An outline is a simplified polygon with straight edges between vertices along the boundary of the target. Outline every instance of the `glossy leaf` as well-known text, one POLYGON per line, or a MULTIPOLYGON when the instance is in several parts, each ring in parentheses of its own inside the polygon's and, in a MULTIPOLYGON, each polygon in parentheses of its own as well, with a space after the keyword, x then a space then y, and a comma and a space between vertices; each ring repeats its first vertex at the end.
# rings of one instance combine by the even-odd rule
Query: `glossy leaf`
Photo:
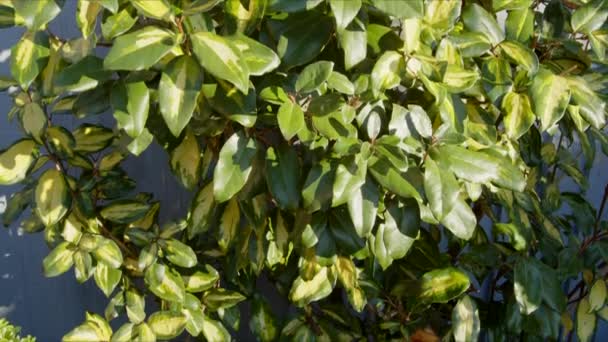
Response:
POLYGON ((117 37, 104 60, 104 68, 111 70, 141 70, 149 68, 155 64, 172 49, 177 45, 177 38, 174 33, 168 30, 153 26, 147 26, 136 31, 117 37))
POLYGON ((37 159, 38 149, 36 143, 32 140, 27 139, 18 141, 0 153, 0 185, 9 185, 17 183, 25 179, 27 175, 27 172, 37 159))
POLYGON ((147 269, 145 276, 146 283, 151 291, 157 296, 168 301, 183 302, 185 295, 185 290, 183 280, 179 276, 175 274, 173 270, 164 265, 156 263, 147 269))
POLYGON ((320 61, 309 65, 304 68, 298 77, 295 86, 295 91, 302 93, 309 93, 314 91, 326 82, 329 78, 333 69, 333 62, 324 61, 320 61))
POLYGON ((480 322, 479 313, 475 301, 469 296, 466 295, 458 301, 453 310, 452 313, 453 330, 454 340, 458 342, 471 341, 477 341, 480 331, 480 322))
POLYGON ((38 181, 35 192, 36 206, 36 213, 45 226, 51 226, 59 222, 67 213, 70 208, 72 199, 68 185, 64 177, 61 172, 55 169, 49 169, 42 175, 38 181))
POLYGON ((159 99, 160 111, 169 129, 174 136, 179 136, 190 120, 194 111, 203 80, 203 74, 202 70, 194 58, 190 56, 180 56, 171 61, 163 71, 159 85, 159 99))
POLYGON ((360 0, 347 1, 337 0, 332 0, 329 2, 336 22, 337 29, 342 30, 347 27, 350 23, 356 16, 360 9, 362 4, 360 0))
POLYGON ((298 157, 294 151, 285 147, 280 147, 276 152, 271 146, 266 153, 266 181, 269 187, 271 193, 281 208, 294 210, 298 207, 300 200, 299 186, 300 180, 300 171, 298 157))
POLYGON ((243 64, 244 56, 240 49, 233 43, 229 40, 213 33, 207 32, 199 32, 191 36, 193 47, 193 51, 199 62, 204 69, 215 77, 225 80, 235 85, 242 93, 247 94, 249 87, 249 78, 250 72, 247 64, 243 64))
POLYGON ((243 132, 236 132, 226 142, 220 151, 218 163, 215 169, 214 174, 213 192, 216 202, 221 203, 227 201, 239 192, 245 184, 251 173, 253 160, 256 153, 256 146, 254 140, 246 137, 243 132))
POLYGON ((502 103, 502 107, 505 113, 504 122, 507 135, 513 139, 518 139, 529 130, 535 120, 535 116, 532 110, 530 100, 527 94, 509 92, 504 96, 502 103))
POLYGON ((170 165, 173 172, 183 186, 189 189, 193 189, 198 185, 200 174, 200 170, 201 150, 196 137, 189 129, 184 136, 181 142, 171 153, 170 165))
POLYGON ((180 313, 169 311, 159 311, 152 314, 148 319, 147 323, 156 336, 158 338, 166 340, 172 339, 180 335, 185 328, 186 322, 186 318, 180 313))
POLYGON ((71 268, 73 264, 73 256, 75 252, 74 246, 67 242, 63 242, 56 247, 45 257, 43 261, 43 265, 44 275, 47 277, 54 277, 63 274, 71 268))
MULTIPOLYGON (((49 40, 48 35, 43 32, 26 32, 20 41, 11 49, 11 73, 13 77, 23 89, 27 89, 30 85, 38 76, 47 62, 50 54, 49 49, 49 40)), ((39 4, 54 2, 54 0, 45 0, 34 3, 39 4)))
POLYGON ((428 272, 423 275, 420 281, 419 295, 418 300, 425 303, 444 303, 459 296, 469 288, 470 282, 469 277, 462 271, 456 268, 450 267, 449 268, 439 269, 428 272))
POLYGON ((570 101, 570 91, 568 87, 568 82, 563 78, 554 74, 547 70, 541 69, 534 79, 531 89, 531 96, 534 103, 534 112, 540 120, 541 124, 541 131, 545 131, 559 122, 565 113, 567 106, 570 101))
POLYGON ((490 42, 494 45, 501 43, 505 38, 503 31, 499 26, 495 18, 482 7, 477 4, 471 4, 465 8, 462 14, 462 19, 467 30, 484 34, 489 38, 490 42))

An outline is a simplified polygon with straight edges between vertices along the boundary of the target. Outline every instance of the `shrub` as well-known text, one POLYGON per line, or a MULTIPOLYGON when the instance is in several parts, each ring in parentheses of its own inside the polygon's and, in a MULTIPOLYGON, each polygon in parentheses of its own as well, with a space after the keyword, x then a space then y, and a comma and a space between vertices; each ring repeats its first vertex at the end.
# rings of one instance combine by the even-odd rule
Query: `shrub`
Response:
POLYGON ((4 318, 0 318, 0 342, 36 342, 36 339, 30 336, 24 337, 25 338, 20 337, 21 328, 13 325, 4 318))
POLYGON ((597 144, 608 154, 605 107, 608 2, 601 0, 468 0, 223 0, 79 0, 75 17, 83 36, 67 40, 52 33, 47 25, 63 11, 61 0, 0 1, 0 25, 26 27, 24 35, 11 51, 11 77, 2 78, 1 85, 15 100, 8 117, 19 122, 25 136, 0 154, 0 185, 24 184, 11 198, 2 219, 7 226, 29 207, 32 213, 20 219, 20 230, 43 233, 52 250, 43 262, 45 275, 53 277, 73 269, 78 283, 92 278, 110 301, 104 313, 87 313, 85 322, 64 336, 64 341, 112 341, 169 339, 186 334, 224 342, 239 328, 241 303, 250 302, 251 314, 246 323, 257 340, 340 341, 452 338, 466 342, 484 335, 487 340, 555 339, 575 332, 582 341, 592 338, 598 317, 607 319, 605 269, 608 253, 606 222, 602 220, 606 194, 597 210, 585 200, 586 176, 595 158, 597 144), (194 194, 188 217, 174 222, 158 222, 160 203, 147 193, 134 193, 135 183, 121 168, 122 161, 140 155, 154 140, 167 151, 175 178, 194 194), (82 119, 82 124, 70 131, 56 122, 60 114, 82 119), (90 122, 106 112, 114 115, 114 128, 90 122), (277 313, 268 302, 289 301, 289 311, 277 313), (114 331, 108 323, 121 315, 128 321, 114 331), (561 192, 562 182, 572 183, 572 192, 561 192), (273 291, 259 291, 261 278, 273 291))

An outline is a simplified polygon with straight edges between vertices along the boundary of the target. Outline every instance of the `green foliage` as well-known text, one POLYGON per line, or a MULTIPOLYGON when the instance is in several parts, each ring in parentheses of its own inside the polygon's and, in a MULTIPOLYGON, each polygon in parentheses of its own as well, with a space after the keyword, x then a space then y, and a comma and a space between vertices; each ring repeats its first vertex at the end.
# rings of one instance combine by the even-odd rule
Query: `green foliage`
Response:
POLYGON ((7 342, 35 342, 37 339, 31 336, 21 337, 20 334, 21 328, 13 325, 4 318, 0 318, 0 341, 7 342))
POLYGON ((73 269, 79 283, 92 279, 110 300, 103 315, 87 313, 83 323, 66 334, 63 341, 144 341, 199 336, 209 341, 227 341, 242 324, 260 341, 422 340, 449 339, 471 341, 485 335, 489 340, 545 340, 575 334, 583 341, 592 339, 599 319, 608 320, 606 277, 608 223, 603 219, 608 191, 596 210, 585 198, 588 172, 600 150, 608 155, 608 135, 606 131, 608 1, 508 0, 178 0, 79 0, 75 17, 82 36, 67 40, 52 33, 47 26, 63 9, 63 0, 0 1, 0 27, 25 26, 23 37, 12 49, 10 75, 0 77, 0 88, 15 100, 7 117, 20 123, 24 136, 0 153, 0 185, 24 184, 10 199, 2 219, 5 226, 21 219, 19 228, 30 233, 42 232, 52 250, 42 263, 45 276, 54 277, 73 269), (158 222, 160 203, 146 193, 134 193, 135 183, 120 166, 123 160, 141 154, 154 141, 166 150, 175 179, 194 195, 188 216, 176 222, 158 222), (291 306, 287 313, 274 312, 271 299, 259 283, 267 284, 291 306), (72 131, 60 126, 55 117, 68 114, 83 123, 72 131), (94 115, 114 115, 115 128, 91 124, 94 115), (251 308, 248 322, 241 322, 240 310, 244 304, 251 308), (125 323, 114 332, 108 323, 121 315, 125 323), (560 186, 568 183, 572 192, 562 192, 560 186))

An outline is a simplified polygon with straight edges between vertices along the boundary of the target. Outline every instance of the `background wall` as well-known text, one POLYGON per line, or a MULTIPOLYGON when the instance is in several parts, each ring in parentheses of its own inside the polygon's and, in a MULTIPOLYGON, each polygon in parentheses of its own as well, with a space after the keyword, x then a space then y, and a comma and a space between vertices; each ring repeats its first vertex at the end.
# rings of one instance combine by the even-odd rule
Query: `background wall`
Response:
MULTIPOLYGON (((0 229, 0 317, 6 316, 11 322, 22 327, 24 333, 36 336, 39 341, 59 341, 65 333, 83 321, 85 310, 102 314, 108 300, 91 279, 83 285, 78 285, 71 271, 57 278, 45 278, 42 273, 42 259, 49 253, 42 234, 28 235, 19 234, 16 223, 6 229, 0 229)), ((137 159, 131 158, 124 163, 126 171, 138 182, 139 190, 152 191, 157 199, 161 200, 161 222, 184 217, 188 209, 191 195, 184 191, 176 182, 170 172, 166 153, 158 145, 152 145, 137 159)), ((599 150, 596 163, 589 176, 588 200, 595 205, 599 205, 604 187, 608 180, 608 159, 599 150)), ((3 149, 22 136, 16 122, 9 123, 6 115, 12 106, 12 100, 5 94, 0 92, 0 149, 3 149)), ((68 1, 60 17, 54 20, 50 27, 51 31, 62 37, 76 37, 80 35, 73 18, 75 1, 68 1)), ((23 29, 0 29, 0 75, 9 75, 10 49, 19 39, 23 33, 23 29)), ((0 212, 2 212, 7 197, 17 189, 17 185, 9 187, 0 187, 0 212)), ((68 128, 74 127, 79 123, 69 116, 65 116, 60 123, 68 128)), ((111 115, 103 115, 95 119, 109 125, 113 125, 111 115)), ((608 328, 603 324, 596 336, 597 341, 608 334, 608 328)), ((241 330, 244 334, 247 329, 247 320, 243 317, 241 330)), ((564 184, 565 189, 573 185, 564 184)))

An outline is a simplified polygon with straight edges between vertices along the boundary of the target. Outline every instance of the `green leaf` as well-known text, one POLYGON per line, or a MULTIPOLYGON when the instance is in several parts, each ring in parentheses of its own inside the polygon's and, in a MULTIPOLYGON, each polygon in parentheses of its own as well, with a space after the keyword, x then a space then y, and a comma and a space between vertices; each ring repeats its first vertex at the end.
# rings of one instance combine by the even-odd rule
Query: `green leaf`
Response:
POLYGON ((38 103, 34 102, 30 102, 25 105, 22 110, 21 115, 22 126, 26 134, 30 136, 38 142, 43 142, 41 140, 47 126, 48 119, 42 108, 38 103))
POLYGON ((208 183, 197 193, 192 203, 192 207, 190 211, 190 215, 188 229, 187 227, 188 236, 191 240, 195 236, 208 230, 211 222, 215 207, 215 202, 213 192, 213 183, 208 183))
POLYGON ((279 128, 285 140, 290 140, 299 132, 307 126, 304 120, 304 113, 301 108, 298 104, 288 100, 283 103, 279 109, 277 115, 277 119, 279 123, 279 128))
POLYGON ((136 31, 123 35, 117 37, 114 42, 104 61, 104 68, 111 70, 142 70, 150 68, 177 45, 178 40, 175 34, 168 30, 154 26, 147 26, 136 31))
POLYGON ((103 318, 98 315, 89 313, 87 311, 85 322, 72 330, 62 338, 62 342, 90 342, 109 341, 112 334, 112 330, 109 324, 103 318))
POLYGON ((580 113, 585 120, 595 128, 599 129, 606 124, 606 116, 605 114, 606 102, 602 100, 586 81, 582 78, 578 77, 568 77, 568 86, 570 89, 573 102, 579 106, 580 113))
POLYGON ((587 298, 583 298, 578 304, 576 312, 576 333, 579 341, 584 342, 592 341, 592 338, 596 329, 597 321, 597 316, 590 310, 591 308, 590 304, 587 298))
POLYGON ((453 65, 448 65, 443 76, 442 80, 443 84, 449 92, 454 93, 464 92, 474 86, 477 81, 479 80, 480 76, 478 70, 467 70, 459 66, 453 65))
POLYGON ((470 285, 470 281, 468 275, 459 269, 451 267, 430 271, 425 273, 420 280, 420 285, 417 300, 423 303, 446 303, 451 300, 458 297, 468 289, 470 285))
POLYGON ((367 34, 365 25, 360 19, 356 18, 343 30, 337 32, 340 45, 344 52, 344 66, 346 70, 349 70, 364 60, 367 54, 367 34))
POLYGON ((522 44, 518 42, 514 41, 503 41, 499 46, 506 56, 518 66, 526 70, 531 74, 535 74, 537 72, 539 65, 538 57, 533 51, 522 44))
POLYGON ((121 267, 123 261, 123 257, 119 247, 115 242, 109 239, 104 239, 92 253, 97 260, 104 263, 111 268, 116 269, 121 267))
POLYGON ((388 207, 385 213, 385 223, 378 226, 373 242, 373 251, 377 261, 383 269, 387 269, 392 263, 395 260, 403 258, 411 248, 418 234, 419 224, 419 213, 415 205, 410 204, 402 207, 395 205, 388 207))
POLYGON ((289 0, 269 0, 269 10, 273 11, 288 12, 288 13, 304 11, 312 10, 321 3, 324 1, 322 0, 307 0, 294 2, 289 0))
POLYGON ((495 223, 496 233, 504 234, 508 236, 511 244, 515 250, 520 251, 525 251, 528 246, 528 242, 531 238, 529 233, 525 227, 520 224, 512 223, 495 223))
POLYGON ((412 169, 405 173, 398 170, 387 158, 383 157, 370 160, 368 170, 377 182, 388 190, 404 198, 413 198, 422 201, 422 199, 418 191, 412 182, 417 185, 422 185, 422 180, 418 170, 412 169))
POLYGON ((454 204, 451 211, 446 214, 441 220, 440 222, 457 237, 464 240, 469 240, 474 234, 477 223, 477 219, 470 206, 463 198, 459 197, 454 204))
POLYGON ((526 7, 510 11, 505 22, 506 30, 506 39, 520 42, 525 44, 531 40, 534 32, 534 18, 535 14, 532 9, 526 7))
POLYGON ((505 113, 504 122, 506 134, 512 139, 517 140, 528 131, 534 122, 536 117, 532 111, 530 100, 527 94, 521 93, 509 92, 504 97, 502 103, 502 108, 505 113))
POLYGON ((210 32, 198 32, 190 36, 192 43, 193 51, 199 62, 207 72, 217 78, 225 80, 233 84, 244 94, 248 94, 250 72, 247 65, 243 63, 244 57, 239 48, 230 40, 210 32))
POLYGON ((101 5, 103 7, 108 10, 112 13, 116 13, 118 11, 119 7, 119 0, 99 0, 99 2, 101 5))
POLYGON ((457 19, 460 17, 462 4, 462 0, 451 0, 447 1, 443 0, 431 0, 426 2, 425 16, 424 21, 428 23, 434 30, 440 33, 446 32, 452 29, 457 19))
POLYGON ((171 5, 165 0, 130 0, 130 3, 142 14, 147 17, 172 22, 174 21, 174 15, 172 11, 171 5))
POLYGON ((159 108, 167 126, 174 136, 179 136, 192 117, 193 112, 196 106, 197 100, 203 81, 203 73, 200 67, 193 57, 189 56, 181 56, 172 60, 169 64, 163 71, 159 85, 159 108))
POLYGON ((221 342, 228 341, 232 339, 230 334, 224 327, 221 323, 215 320, 211 319, 206 316, 204 316, 203 324, 201 330, 204 336, 208 342, 221 342))
POLYGON ((431 121, 427 114, 422 107, 415 105, 410 105, 408 109, 405 108, 397 104, 393 104, 393 108, 390 121, 388 126, 389 130, 389 133, 402 139, 409 137, 413 137, 417 139, 424 138, 430 138, 432 135, 432 126, 431 121))
POLYGON ((16 142, 7 149, 0 152, 0 185, 9 185, 18 183, 25 179, 27 175, 27 172, 36 160, 39 152, 37 145, 33 140, 25 139, 16 142))
POLYGON ((448 167, 457 177, 470 182, 483 184, 488 182, 492 182, 499 186, 516 191, 523 191, 526 184, 524 176, 518 168, 511 164, 510 160, 479 151, 475 152, 456 145, 445 145, 431 151, 432 158, 436 160, 444 167, 448 167))
POLYGON ((94 56, 86 56, 84 58, 60 71, 54 78, 54 86, 68 91, 81 92, 93 89, 110 79, 112 73, 103 69, 103 60, 94 56))
POLYGON ((60 13, 63 1, 53 0, 41 0, 37 1, 11 1, 15 11, 15 22, 18 24, 23 24, 32 32, 37 31, 44 27, 60 13))
POLYGON ((571 18, 571 26, 573 31, 587 33, 600 28, 608 18, 608 8, 606 0, 593 0, 575 10, 571 18))
POLYGON ((328 296, 332 291, 335 284, 336 278, 335 276, 328 267, 323 267, 309 280, 305 280, 300 275, 293 283, 289 295, 289 299, 298 306, 302 307, 308 303, 322 299, 328 296))
POLYGON ((240 226, 241 216, 241 212, 239 208, 239 204, 235 196, 228 203, 225 208, 220 219, 220 223, 218 235, 218 239, 217 243, 222 251, 226 251, 229 249, 230 245, 234 239, 237 235, 240 226))
POLYGON ((252 310, 252 316, 249 325, 251 331, 260 341, 265 342, 275 341, 278 336, 278 325, 274 315, 273 314, 270 306, 264 298, 260 296, 255 296, 253 301, 252 310))
POLYGON ((480 33, 485 34, 493 45, 497 45, 502 42, 505 38, 503 31, 499 26, 495 18, 482 7, 477 4, 472 4, 466 6, 462 14, 462 19, 467 30, 480 33))
POLYGON ((73 263, 73 256, 76 250, 72 244, 64 241, 56 247, 45 257, 43 261, 43 265, 44 275, 47 277, 53 277, 58 276, 68 271, 72 267, 73 263))
POLYGON ((136 18, 132 17, 127 9, 123 9, 118 13, 108 17, 106 19, 101 26, 102 36, 109 40, 121 35, 130 30, 136 22, 137 20, 136 18))
POLYGON ((424 12, 424 8, 423 1, 421 0, 393 1, 395 0, 373 0, 372 4, 377 8, 388 15, 396 17, 400 19, 417 18, 421 18, 424 12))
POLYGON ((182 141, 170 154, 170 163, 172 172, 176 175, 181 184, 188 189, 195 189, 198 185, 200 174, 200 170, 201 150, 196 137, 191 130, 187 130, 182 141))
POLYGON ((96 1, 86 0, 79 0, 77 10, 76 21, 81 31, 84 38, 88 38, 94 30, 97 22, 97 17, 101 11, 102 7, 100 3, 96 1))
POLYGON ((149 90, 144 82, 135 82, 133 83, 120 83, 112 89, 111 98, 112 106, 114 110, 114 116, 118 124, 118 127, 124 129, 127 134, 133 138, 136 138, 142 134, 145 129, 145 125, 148 117, 150 102, 150 94, 149 90))
POLYGON ((588 297, 590 307, 590 311, 598 311, 603 307, 606 300, 607 293, 606 282, 602 279, 598 279, 593 284, 589 293, 589 299, 588 297))
POLYGON ((494 12, 498 12, 504 10, 510 10, 526 8, 530 7, 532 3, 532 0, 493 0, 492 3, 492 8, 494 12))
POLYGON ((189 15, 206 12, 211 10, 217 5, 223 1, 221 0, 194 0, 188 4, 183 7, 184 14, 189 15))
POLYGON ((310 213, 321 209, 325 209, 329 207, 331 203, 332 192, 331 190, 334 182, 335 172, 330 162, 324 159, 314 165, 309 172, 302 188, 302 193, 303 205, 310 213))
POLYGON ((158 339, 169 340, 177 337, 184 331, 186 324, 186 317, 181 313, 170 311, 158 311, 149 316, 147 323, 158 339))
POLYGON ((430 208, 436 219, 441 220, 452 211, 459 197, 460 191, 459 185, 455 177, 449 170, 442 169, 430 158, 425 159, 424 185, 425 193, 429 202, 430 208))
POLYGON ((378 187, 368 176, 365 183, 359 188, 352 192, 348 200, 348 208, 351 220, 356 231, 360 237, 366 237, 372 230, 375 224, 379 201, 379 192, 378 187))
POLYGON ((397 86, 401 83, 401 76, 405 70, 405 64, 404 57, 400 54, 394 51, 387 51, 378 58, 372 70, 371 83, 373 91, 377 94, 385 90, 393 88, 397 86))
POLYGON ((365 182, 367 171, 367 156, 362 153, 346 157, 338 165, 335 171, 335 175, 332 192, 332 207, 334 207, 347 203, 351 197, 365 182))
POLYGON ((236 90, 236 87, 227 82, 219 80, 217 84, 207 84, 203 85, 203 92, 206 98, 209 102, 214 110, 220 113, 230 120, 237 122, 245 127, 253 127, 257 120, 256 93, 254 89, 250 87, 250 91, 246 95, 236 90))
POLYGON ((362 5, 361 0, 343 1, 345 0, 330 0, 329 2, 337 25, 337 30, 342 30, 346 28, 352 21, 357 15, 362 5))
POLYGON ((477 341, 480 331, 480 322, 479 313, 475 301, 467 295, 466 295, 460 299, 454 307, 452 313, 452 320, 453 328, 452 328, 454 339, 457 342, 477 341))
POLYGON ((126 292, 126 310, 128 317, 130 321, 136 324, 142 323, 146 316, 145 309, 145 300, 143 295, 139 295, 135 290, 131 289, 126 292))
POLYGON ((135 324, 131 323, 125 323, 113 334, 111 339, 110 342, 126 342, 133 341, 135 337, 136 333, 135 328, 135 324))
POLYGON ((570 91, 567 80, 545 69, 541 69, 536 75, 530 88, 530 92, 534 105, 534 112, 541 122, 541 131, 545 131, 558 123, 563 116, 570 101, 570 91))
POLYGON ((354 95, 355 89, 354 84, 344 75, 336 71, 332 71, 332 72, 327 80, 327 86, 331 89, 333 89, 341 93, 349 95, 354 95))
POLYGON ((138 201, 128 200, 119 200, 121 201, 116 201, 109 205, 104 207, 100 212, 101 217, 109 221, 117 223, 125 224, 133 222, 143 217, 150 208, 150 205, 138 201))
POLYGON ((95 269, 94 276, 95 281, 98 286, 106 296, 106 297, 110 297, 113 291, 118 284, 121 279, 122 273, 121 269, 115 269, 108 266, 104 263, 98 263, 95 269))
POLYGON ((508 62, 508 61, 502 58, 492 57, 486 60, 483 65, 482 78, 484 88, 489 98, 495 103, 505 94, 510 91, 512 82, 511 78, 512 74, 511 67, 508 62))
POLYGON ((351 123, 355 117, 355 110, 352 106, 345 104, 341 95, 336 93, 332 93, 322 96, 313 98, 308 108, 308 112, 312 114, 312 123, 315 129, 324 136, 329 139, 336 140, 346 137, 356 137, 357 132, 355 128, 351 123))
POLYGON ((44 225, 48 227, 58 223, 66 214, 70 208, 72 199, 68 185, 62 173, 55 169, 47 169, 39 179, 35 190, 36 208, 36 212, 44 225))
POLYGON ((206 291, 203 297, 203 302, 208 309, 215 311, 218 309, 222 308, 226 309, 234 306, 246 299, 243 295, 238 292, 224 289, 220 288, 213 288, 213 289, 206 291))
POLYGON ((514 275, 514 293, 521 312, 528 315, 537 310, 540 305, 542 297, 542 287, 537 285, 542 281, 540 273, 536 267, 526 259, 522 258, 515 264, 514 275))
POLYGON ((268 30, 271 36, 278 42, 276 50, 282 61, 283 67, 287 69, 308 63, 316 57, 323 49, 329 40, 333 30, 333 21, 330 17, 323 15, 316 11, 307 11, 300 13, 292 14, 281 20, 270 20, 268 23, 268 30), (302 32, 308 33, 303 36, 302 32))
POLYGON ((188 268, 194 267, 197 263, 197 258, 195 253, 191 247, 175 239, 168 239, 163 247, 166 258, 174 264, 181 267, 188 268))
POLYGON ((464 32, 457 35, 450 36, 449 38, 451 42, 455 45, 463 58, 478 57, 483 55, 492 47, 490 42, 484 34, 476 32, 464 32))
POLYGON ((155 263, 148 268, 145 274, 145 280, 148 287, 155 295, 162 299, 169 301, 183 303, 186 294, 184 284, 182 279, 177 272, 162 264, 155 263))
POLYGON ((111 143, 114 138, 114 133, 109 128, 87 124, 83 124, 76 129, 72 133, 76 143, 73 151, 80 152, 91 153, 100 151, 106 148, 111 143))
MULTIPOLYGON (((28 89, 30 85, 42 71, 48 60, 50 55, 48 35, 42 31, 28 31, 23 36, 19 42, 11 48, 11 73, 13 77, 23 89, 28 89)), ((48 2, 44 0, 39 3, 48 2)))
POLYGON ((280 58, 272 49, 261 43, 248 37, 241 33, 237 33, 229 38, 233 45, 241 52, 245 62, 251 75, 256 76, 260 76, 269 73, 278 67, 280 63, 280 58))
POLYGON ((266 182, 273 197, 277 202, 279 207, 285 210, 294 210, 298 208, 300 200, 300 193, 299 189, 300 179, 300 167, 297 153, 292 149, 286 146, 281 146, 276 152, 271 146, 266 153, 266 182))
POLYGON ((325 61, 320 61, 307 65, 301 72, 298 76, 295 86, 295 90, 300 93, 308 93, 312 92, 316 90, 326 82, 329 78, 332 72, 334 64, 333 62, 325 61))
POLYGON ((191 275, 184 277, 184 282, 186 287, 186 291, 193 293, 197 293, 205 291, 215 286, 219 280, 219 273, 215 270, 208 266, 207 267, 208 272, 197 271, 191 275))
POLYGON ((227 201, 239 192, 243 187, 251 174, 253 161, 256 154, 256 144, 254 140, 245 136, 241 130, 233 134, 225 143, 220 152, 218 162, 214 171, 213 192, 216 202, 221 203, 227 201))

